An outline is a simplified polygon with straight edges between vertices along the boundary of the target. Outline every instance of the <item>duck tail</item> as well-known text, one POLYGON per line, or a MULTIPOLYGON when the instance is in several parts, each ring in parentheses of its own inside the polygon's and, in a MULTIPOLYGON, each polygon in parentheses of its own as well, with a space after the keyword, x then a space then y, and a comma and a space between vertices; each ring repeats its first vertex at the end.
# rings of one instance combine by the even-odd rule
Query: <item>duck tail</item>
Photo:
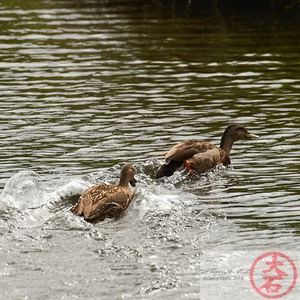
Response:
POLYGON ((172 160, 167 164, 165 164, 161 165, 156 174, 155 178, 157 179, 165 176, 169 177, 173 175, 175 171, 181 167, 183 163, 182 161, 172 161, 172 160))

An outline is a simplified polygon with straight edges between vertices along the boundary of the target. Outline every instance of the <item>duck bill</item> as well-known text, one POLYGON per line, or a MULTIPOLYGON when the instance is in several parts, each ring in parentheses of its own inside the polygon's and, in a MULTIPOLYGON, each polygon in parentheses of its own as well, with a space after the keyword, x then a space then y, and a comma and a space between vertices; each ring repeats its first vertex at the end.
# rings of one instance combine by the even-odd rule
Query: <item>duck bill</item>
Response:
POLYGON ((137 181, 134 177, 131 181, 130 179, 130 183, 132 187, 135 187, 137 182, 137 181))
POLYGON ((259 136, 254 134, 248 133, 247 133, 245 137, 248 138, 259 138, 259 136))

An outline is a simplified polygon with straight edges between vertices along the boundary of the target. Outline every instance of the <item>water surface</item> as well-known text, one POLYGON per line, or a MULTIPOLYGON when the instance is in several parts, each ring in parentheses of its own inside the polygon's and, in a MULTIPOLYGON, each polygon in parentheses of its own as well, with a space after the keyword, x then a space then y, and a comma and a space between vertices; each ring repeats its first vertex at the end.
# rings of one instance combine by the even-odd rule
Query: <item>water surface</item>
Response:
MULTIPOLYGON (((249 268, 249 262, 244 258, 260 251, 288 251, 295 262, 300 261, 295 255, 299 249, 299 194, 299 118, 300 75, 299 22, 289 10, 283 15, 247 14, 189 6, 173 6, 156 2, 146 5, 93 1, 33 1, 2 1, 0 17, 0 46, 1 172, 0 177, 1 193, 0 245, 2 258, 0 264, 1 288, 4 299, 152 299, 156 297, 168 299, 232 299, 233 294, 246 299, 255 299, 256 294, 251 287, 247 271, 240 282, 228 281, 214 289, 202 279, 225 262, 222 253, 227 253, 225 272, 234 269, 232 259, 238 253, 243 253, 234 260, 240 268, 249 268), (226 126, 233 123, 242 123, 260 139, 236 142, 232 154, 232 169, 220 168, 203 176, 189 177, 180 173, 167 179, 155 180, 154 175, 162 159, 151 154, 164 152, 177 142, 191 138, 206 139, 218 144, 226 126), (135 165, 139 182, 135 190, 135 199, 124 218, 91 226, 68 211, 73 203, 71 197, 95 183, 115 183, 118 179, 120 167, 126 161, 135 165)), ((300 292, 297 286, 289 296, 294 300, 300 292)))

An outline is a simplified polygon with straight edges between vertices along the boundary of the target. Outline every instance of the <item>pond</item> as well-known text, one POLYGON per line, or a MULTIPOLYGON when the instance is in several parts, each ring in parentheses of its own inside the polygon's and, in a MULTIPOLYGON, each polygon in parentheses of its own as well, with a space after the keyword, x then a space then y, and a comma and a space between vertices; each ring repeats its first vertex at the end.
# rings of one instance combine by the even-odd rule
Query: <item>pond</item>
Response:
MULTIPOLYGON (((6 299, 175 299, 258 299, 259 295, 251 282, 251 267, 256 258, 265 253, 276 251, 288 256, 299 270, 300 230, 299 152, 300 116, 299 112, 300 78, 299 18, 295 9, 265 11, 225 9, 216 5, 196 4, 192 1, 96 1, 12 0, 1 2, 0 24, 1 148, 0 244, 1 251, 0 272, 2 297, 6 299), (225 128, 231 124, 241 124, 260 138, 235 142, 231 156, 231 168, 220 167, 204 175, 189 176, 184 172, 176 172, 172 177, 155 179, 155 173, 164 158, 156 155, 165 152, 178 142, 188 139, 208 140, 218 145, 225 128), (74 203, 73 197, 95 183, 117 183, 122 164, 131 162, 136 168, 137 185, 133 202, 122 219, 112 219, 93 225, 72 214, 70 209, 74 203)), ((299 282, 284 299, 300 298, 299 282)), ((286 269, 287 277, 281 291, 286 289, 293 274, 291 269, 286 269)))

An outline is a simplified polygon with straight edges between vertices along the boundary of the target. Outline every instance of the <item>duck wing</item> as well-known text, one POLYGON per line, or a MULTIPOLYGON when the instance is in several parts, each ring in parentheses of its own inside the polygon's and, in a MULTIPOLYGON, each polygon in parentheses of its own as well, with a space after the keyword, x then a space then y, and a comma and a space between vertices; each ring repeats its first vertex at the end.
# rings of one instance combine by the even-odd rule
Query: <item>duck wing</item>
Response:
POLYGON ((194 170, 199 173, 205 173, 205 172, 222 163, 226 162, 229 158, 225 151, 219 147, 215 147, 204 152, 195 154, 193 157, 187 160, 190 165, 190 168, 194 170))
POLYGON ((131 201, 132 197, 132 193, 116 193, 105 198, 100 202, 93 204, 89 213, 88 219, 103 219, 106 217, 113 217, 121 215, 124 210, 128 207, 131 201))
POLYGON ((103 219, 108 216, 113 212, 116 214, 126 209, 129 204, 132 197, 132 192, 129 188, 113 185, 95 185, 85 191, 81 196, 77 205, 74 207, 73 212, 77 215, 83 215, 86 220, 98 218, 103 217, 103 219))
POLYGON ((196 154, 198 153, 202 153, 206 151, 217 147, 213 144, 209 142, 202 141, 196 140, 188 140, 180 143, 176 145, 169 150, 165 156, 166 162, 166 164, 170 163, 170 161, 183 161, 192 157, 196 154))

